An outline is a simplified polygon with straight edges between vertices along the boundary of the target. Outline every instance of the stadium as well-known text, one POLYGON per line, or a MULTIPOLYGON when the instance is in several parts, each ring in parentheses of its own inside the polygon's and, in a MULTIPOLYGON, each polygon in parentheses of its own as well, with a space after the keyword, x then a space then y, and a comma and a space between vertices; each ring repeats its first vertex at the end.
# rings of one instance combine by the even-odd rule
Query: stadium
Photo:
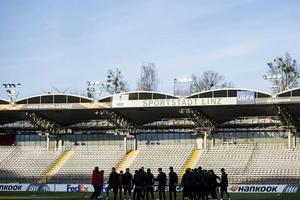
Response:
MULTIPOLYGON (((229 193, 268 193, 266 199, 298 199, 300 196, 283 196, 287 194, 300 192, 299 184, 300 176, 300 140, 298 131, 300 116, 300 88, 296 88, 273 95, 266 92, 240 88, 229 88, 205 91, 183 97, 157 92, 135 91, 107 96, 96 101, 91 98, 69 94, 42 94, 12 101, 0 99, 0 181, 0 198, 6 192, 52 192, 91 192, 91 172, 96 165, 105 172, 105 179, 107 179, 112 167, 116 167, 118 172, 130 168, 132 172, 142 167, 151 169, 156 177, 159 166, 168 174, 169 167, 173 166, 180 179, 187 168, 195 168, 200 166, 204 169, 213 169, 218 175, 221 168, 225 168, 229 179, 229 193)), ((61 199, 75 198, 67 193, 61 199)), ((261 199, 261 195, 253 197, 249 194, 252 199, 261 199)))

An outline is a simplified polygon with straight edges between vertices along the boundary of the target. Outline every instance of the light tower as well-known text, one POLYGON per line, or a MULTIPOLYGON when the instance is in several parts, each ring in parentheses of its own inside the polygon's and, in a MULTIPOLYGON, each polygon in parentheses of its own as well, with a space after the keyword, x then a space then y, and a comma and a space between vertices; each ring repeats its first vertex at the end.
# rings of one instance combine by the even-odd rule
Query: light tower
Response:
POLYGON ((87 90, 88 96, 92 98, 95 101, 93 102, 97 102, 100 98, 103 90, 106 84, 105 82, 100 83, 99 81, 94 81, 96 82, 91 81, 87 81, 87 90))
POLYGON ((13 105, 16 103, 16 100, 19 94, 19 91, 21 87, 21 84, 20 83, 16 84, 12 83, 6 83, 2 85, 6 92, 8 96, 10 104, 13 105))
POLYGON ((272 94, 274 98, 277 94, 278 93, 281 91, 280 85, 281 79, 282 81, 282 76, 279 74, 275 74, 271 75, 265 75, 263 76, 264 80, 267 80, 272 82, 273 84, 271 88, 272 90, 272 94))
POLYGON ((178 96, 186 96, 190 95, 191 89, 191 85, 192 79, 190 78, 174 78, 173 81, 173 95, 178 96))

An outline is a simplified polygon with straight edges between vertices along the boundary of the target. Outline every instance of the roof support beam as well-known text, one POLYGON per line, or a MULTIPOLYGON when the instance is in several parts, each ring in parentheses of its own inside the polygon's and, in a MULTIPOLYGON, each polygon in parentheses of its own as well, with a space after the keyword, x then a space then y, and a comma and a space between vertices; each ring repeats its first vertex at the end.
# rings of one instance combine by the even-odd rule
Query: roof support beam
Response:
POLYGON ((61 127, 57 124, 44 118, 39 115, 35 113, 25 112, 22 116, 31 124, 35 127, 46 133, 52 134, 55 135, 70 133, 72 133, 72 130, 61 127))
POLYGON ((215 125, 216 123, 211 119, 203 113, 199 111, 188 108, 186 109, 182 109, 179 111, 181 114, 185 114, 194 122, 197 127, 196 129, 197 129, 200 131, 209 132, 213 132, 215 129, 215 125))
POLYGON ((284 126, 285 126, 289 129, 298 129, 298 125, 299 123, 288 109, 282 105, 275 105, 275 108, 280 119, 284 126))
POLYGON ((122 115, 111 110, 99 110, 95 112, 96 115, 101 117, 105 119, 114 126, 117 128, 115 129, 121 129, 125 135, 131 134, 135 134, 137 132, 135 124, 122 115))

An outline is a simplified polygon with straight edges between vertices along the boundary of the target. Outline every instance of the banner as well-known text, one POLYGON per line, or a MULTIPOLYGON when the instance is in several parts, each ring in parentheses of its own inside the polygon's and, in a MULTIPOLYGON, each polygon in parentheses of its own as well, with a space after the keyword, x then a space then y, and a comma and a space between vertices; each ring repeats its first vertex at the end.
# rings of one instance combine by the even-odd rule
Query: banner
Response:
POLYGON ((56 187, 56 191, 61 192, 93 192, 94 190, 92 185, 90 184, 57 184, 56 187))
POLYGON ((129 107, 174 107, 195 106, 205 106, 226 105, 236 105, 237 103, 237 98, 235 97, 231 97, 225 98, 218 97, 214 98, 188 98, 168 99, 160 99, 140 100, 125 100, 123 97, 118 100, 113 101, 112 107, 114 108, 129 107))
POLYGON ((117 94, 113 96, 112 103, 112 108, 119 107, 127 107, 127 106, 129 99, 129 95, 127 94, 117 94))
POLYGON ((13 105, 7 104, 0 105, 0 111, 5 110, 3 111, 10 110, 67 110, 86 109, 96 109, 111 108, 111 107, 110 103, 106 103, 100 102, 102 103, 96 102, 98 103, 66 103, 46 104, 17 104, 13 105))
POLYGON ((300 192, 300 188, 299 185, 250 185, 240 184, 236 184, 234 185, 229 185, 228 188, 228 192, 237 193, 298 193, 300 192))
POLYGON ((0 184, 0 191, 17 191, 40 192, 54 192, 55 190, 55 185, 53 184, 47 184, 41 183, 43 184, 38 183, 26 184, 12 183, 8 183, 10 184, 0 184))
POLYGON ((237 91, 237 104, 255 104, 255 92, 251 91, 237 91))
POLYGON ((26 191, 26 190, 29 185, 30 184, 21 184, 15 183, 11 183, 9 184, 0 184, 0 191, 26 191))
MULTIPOLYGON (((94 187, 90 184, 52 184, 38 183, 26 184, 12 183, 4 184, 0 183, 0 192, 15 192, 17 191, 24 192, 70 192, 74 193, 83 192, 94 192, 94 187)), ((233 193, 300 193, 300 185, 259 185, 253 184, 255 185, 239 184, 232 184, 228 186, 228 192, 233 193)), ((183 187, 179 185, 175 187, 177 192, 183 192, 183 187)), ((106 191, 108 185, 104 184, 103 188, 103 192, 107 192, 106 191)), ((154 185, 154 191, 157 192, 158 190, 158 185, 154 185)), ((169 187, 167 185, 164 191, 168 191, 169 187)))

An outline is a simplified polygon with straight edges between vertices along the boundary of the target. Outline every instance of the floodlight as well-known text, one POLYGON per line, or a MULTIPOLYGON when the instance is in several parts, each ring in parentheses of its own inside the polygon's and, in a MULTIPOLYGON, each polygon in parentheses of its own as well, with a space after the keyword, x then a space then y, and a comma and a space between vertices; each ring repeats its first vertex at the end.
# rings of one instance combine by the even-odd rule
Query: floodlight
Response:
POLYGON ((97 102, 101 95, 103 88, 104 90, 105 82, 102 82, 100 85, 100 81, 96 80, 98 81, 87 81, 88 85, 87 83, 87 90, 91 96, 92 99, 94 99, 94 102, 97 102))
POLYGON ((6 84, 2 84, 3 88, 5 88, 6 91, 10 102, 12 105, 15 104, 17 97, 19 93, 19 88, 20 90, 21 85, 19 82, 18 84, 12 83, 4 83, 6 84))
POLYGON ((16 94, 17 91, 14 89, 12 89, 11 92, 11 94, 16 94))

